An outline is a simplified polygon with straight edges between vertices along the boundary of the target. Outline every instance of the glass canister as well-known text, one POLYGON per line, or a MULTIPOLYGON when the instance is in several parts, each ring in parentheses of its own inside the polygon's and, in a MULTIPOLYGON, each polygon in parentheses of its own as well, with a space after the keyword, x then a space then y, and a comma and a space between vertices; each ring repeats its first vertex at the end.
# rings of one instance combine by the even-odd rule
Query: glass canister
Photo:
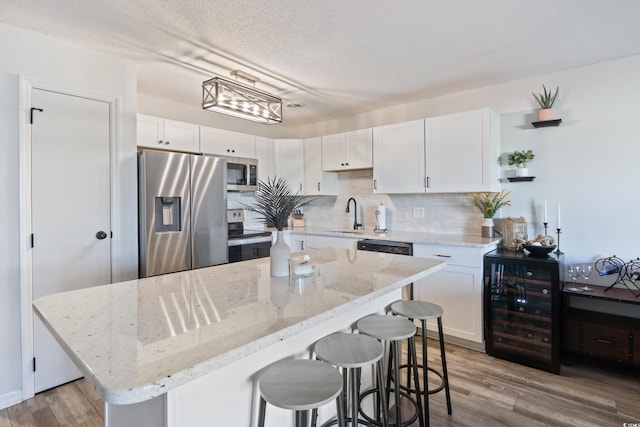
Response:
POLYGON ((503 220, 503 237, 502 244, 506 249, 515 250, 522 250, 522 245, 527 239, 527 224, 524 217, 514 218, 509 217, 503 220))

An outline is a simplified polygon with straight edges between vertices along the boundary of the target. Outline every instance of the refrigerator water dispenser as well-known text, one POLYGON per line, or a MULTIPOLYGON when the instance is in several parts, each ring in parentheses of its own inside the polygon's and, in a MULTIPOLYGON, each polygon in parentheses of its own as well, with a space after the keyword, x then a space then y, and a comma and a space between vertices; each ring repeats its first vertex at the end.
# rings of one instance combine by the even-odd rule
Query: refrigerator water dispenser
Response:
POLYGON ((155 232, 173 232, 182 230, 181 217, 181 197, 155 197, 155 232))

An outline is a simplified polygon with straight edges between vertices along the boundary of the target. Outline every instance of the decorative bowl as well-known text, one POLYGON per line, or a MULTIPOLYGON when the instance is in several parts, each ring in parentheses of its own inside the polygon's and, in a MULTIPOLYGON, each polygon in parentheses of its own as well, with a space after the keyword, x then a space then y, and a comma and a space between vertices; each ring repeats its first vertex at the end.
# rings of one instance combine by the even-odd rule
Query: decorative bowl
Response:
POLYGON ((537 256, 542 257, 546 256, 554 250, 555 250, 557 246, 555 245, 546 246, 528 245, 524 244, 523 248, 529 252, 531 256, 537 256))

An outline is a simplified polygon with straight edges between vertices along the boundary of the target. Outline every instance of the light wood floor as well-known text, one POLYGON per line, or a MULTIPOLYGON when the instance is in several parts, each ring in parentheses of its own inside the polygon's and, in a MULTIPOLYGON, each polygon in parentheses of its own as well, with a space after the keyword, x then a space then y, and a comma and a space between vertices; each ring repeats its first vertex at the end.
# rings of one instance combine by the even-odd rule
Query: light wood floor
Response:
MULTIPOLYGON (((498 359, 447 343, 447 351, 453 410, 453 415, 447 415, 443 392, 431 396, 431 426, 467 426, 471 427, 520 426, 622 427, 626 423, 640 423, 640 369, 575 361, 570 365, 563 365, 559 376, 498 359)), ((83 379, 44 392, 22 403, 0 411, 0 427, 103 426, 103 403, 88 382, 83 379)), ((439 356, 437 342, 429 342, 429 363, 436 364, 439 356)))

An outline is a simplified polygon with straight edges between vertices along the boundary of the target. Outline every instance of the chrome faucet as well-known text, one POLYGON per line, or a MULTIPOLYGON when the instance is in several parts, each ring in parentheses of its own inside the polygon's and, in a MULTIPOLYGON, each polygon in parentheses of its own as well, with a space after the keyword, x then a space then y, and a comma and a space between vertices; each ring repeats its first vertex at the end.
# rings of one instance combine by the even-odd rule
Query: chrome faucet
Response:
POLYGON ((354 209, 354 224, 353 229, 358 231, 359 227, 362 227, 362 224, 357 222, 357 205, 356 200, 352 197, 348 199, 347 206, 345 210, 346 214, 350 212, 349 208, 351 201, 353 201, 354 209))

